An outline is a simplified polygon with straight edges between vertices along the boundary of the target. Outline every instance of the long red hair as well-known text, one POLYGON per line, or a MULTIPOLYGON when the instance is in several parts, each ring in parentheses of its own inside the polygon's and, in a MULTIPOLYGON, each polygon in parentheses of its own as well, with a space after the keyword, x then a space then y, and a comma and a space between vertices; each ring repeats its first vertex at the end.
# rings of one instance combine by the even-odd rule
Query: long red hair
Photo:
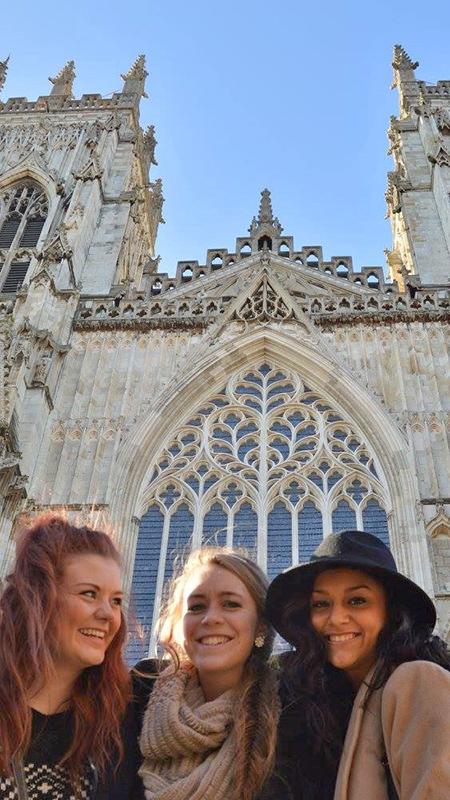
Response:
MULTIPOLYGON (((11 574, 7 576, 0 602, 0 774, 10 774, 12 758, 26 754, 30 741, 32 716, 29 704, 30 692, 52 680, 54 673, 53 653, 57 652, 57 625, 61 607, 60 588, 66 557, 81 554, 93 554, 112 559, 120 564, 120 555, 107 533, 84 527, 77 527, 60 517, 49 513, 35 518, 18 536, 15 567, 11 574)), ((84 669, 76 682, 71 700, 73 712, 73 736, 71 746, 61 761, 73 777, 81 774, 88 758, 92 760, 102 775, 109 760, 122 754, 120 726, 130 694, 130 681, 122 650, 126 635, 126 625, 122 614, 122 625, 107 650, 102 664, 84 669)))

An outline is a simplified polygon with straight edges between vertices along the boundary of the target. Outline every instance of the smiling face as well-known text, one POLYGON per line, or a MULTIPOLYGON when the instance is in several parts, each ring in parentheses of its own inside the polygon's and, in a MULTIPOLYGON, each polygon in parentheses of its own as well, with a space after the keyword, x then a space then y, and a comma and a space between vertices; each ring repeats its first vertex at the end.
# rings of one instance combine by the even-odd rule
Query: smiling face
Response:
POLYGON ((232 572, 214 563, 197 568, 186 581, 183 594, 182 628, 177 637, 191 662, 196 667, 206 699, 212 699, 228 689, 235 687, 241 678, 245 664, 253 649, 255 637, 261 630, 259 623, 256 604, 244 583, 232 572))
POLYGON ((339 568, 325 571, 319 574, 315 580, 311 597, 310 621, 319 636, 325 640, 328 659, 333 666, 344 671, 355 686, 359 686, 376 660, 376 648, 379 635, 387 622, 386 593, 382 584, 376 579, 365 572, 348 568, 339 568))
POLYGON ((62 605, 57 630, 57 652, 53 655, 56 671, 77 677, 85 668, 101 664, 104 660, 106 651, 121 626, 121 611, 122 595, 120 570, 118 564, 112 559, 93 554, 80 554, 66 559, 60 589, 62 596, 62 605))

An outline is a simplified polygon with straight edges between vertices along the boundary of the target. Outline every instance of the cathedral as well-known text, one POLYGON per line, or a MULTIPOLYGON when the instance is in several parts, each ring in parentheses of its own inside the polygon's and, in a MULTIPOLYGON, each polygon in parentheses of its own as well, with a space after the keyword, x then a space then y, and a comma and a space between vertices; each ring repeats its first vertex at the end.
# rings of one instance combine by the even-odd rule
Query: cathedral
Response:
POLYGON ((4 98, 9 62, 0 62, 0 331, 1 362, 0 575, 10 568, 18 522, 23 514, 51 509, 113 530, 122 552, 134 623, 129 655, 131 661, 154 650, 154 625, 174 563, 193 546, 210 543, 244 546, 272 576, 302 560, 333 530, 356 527, 374 533, 390 545, 401 569, 436 599, 440 634, 450 640, 450 533, 449 366, 446 346, 450 273, 450 80, 432 85, 416 77, 417 65, 399 45, 393 54, 393 82, 399 94, 399 115, 390 119, 388 134, 394 170, 388 174, 386 200, 392 231, 392 249, 386 251, 387 267, 354 269, 350 256, 325 256, 320 245, 298 245, 276 217, 268 188, 255 201, 255 215, 230 252, 225 247, 208 248, 205 261, 179 260, 175 276, 160 272, 155 244, 163 206, 162 182, 151 178, 156 143, 154 127, 140 128, 139 109, 147 75, 143 55, 122 75, 123 89, 106 99, 95 93, 75 97, 73 61, 51 79, 51 92, 31 102, 24 97, 4 98))

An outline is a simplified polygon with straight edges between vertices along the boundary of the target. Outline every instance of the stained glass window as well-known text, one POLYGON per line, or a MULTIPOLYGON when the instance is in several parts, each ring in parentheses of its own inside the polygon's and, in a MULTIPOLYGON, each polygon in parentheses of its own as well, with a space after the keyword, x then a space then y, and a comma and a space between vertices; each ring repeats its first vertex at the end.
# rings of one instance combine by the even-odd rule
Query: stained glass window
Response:
POLYGON ((148 510, 140 523, 132 588, 136 613, 144 637, 134 642, 131 659, 147 654, 154 644, 151 631, 157 618, 164 586, 172 573, 174 556, 183 557, 191 547, 206 544, 228 544, 246 548, 261 564, 271 577, 293 564, 308 560, 311 553, 329 532, 345 528, 366 529, 388 542, 387 510, 390 506, 389 495, 378 463, 371 448, 351 422, 327 401, 303 382, 299 374, 263 362, 256 367, 235 373, 218 393, 202 404, 183 422, 160 452, 155 462, 147 492, 148 510))
POLYGON ((39 239, 48 211, 48 203, 46 194, 40 186, 32 181, 22 181, 6 188, 0 192, 0 277, 1 291, 7 293, 16 292, 25 278, 31 259, 39 239))

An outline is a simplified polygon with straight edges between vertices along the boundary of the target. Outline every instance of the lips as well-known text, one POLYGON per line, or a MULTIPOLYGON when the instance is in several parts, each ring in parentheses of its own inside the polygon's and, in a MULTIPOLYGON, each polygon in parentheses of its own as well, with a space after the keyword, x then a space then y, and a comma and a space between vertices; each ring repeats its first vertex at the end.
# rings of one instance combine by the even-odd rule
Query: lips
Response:
POLYGON ((222 645, 227 643, 231 641, 231 637, 219 635, 211 635, 207 636, 201 637, 198 641, 201 645, 213 647, 222 645))
POLYGON ((331 644, 336 644, 343 643, 354 640, 362 635, 356 632, 347 632, 349 633, 337 634, 327 634, 325 638, 331 644))
POLYGON ((84 629, 79 629, 79 632, 83 635, 87 637, 99 640, 104 640, 106 637, 106 633, 104 630, 91 628, 86 628, 84 629))

